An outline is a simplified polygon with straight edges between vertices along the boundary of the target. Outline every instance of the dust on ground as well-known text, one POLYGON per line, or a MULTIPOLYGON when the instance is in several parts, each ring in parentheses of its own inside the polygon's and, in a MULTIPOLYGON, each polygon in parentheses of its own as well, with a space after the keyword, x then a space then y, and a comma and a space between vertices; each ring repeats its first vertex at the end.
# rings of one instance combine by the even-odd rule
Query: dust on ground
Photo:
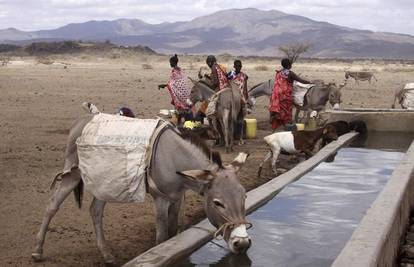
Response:
MULTIPOLYGON (((74 198, 70 196, 64 203, 50 225, 44 248, 45 261, 41 263, 32 263, 30 256, 45 208, 51 193, 48 189, 53 176, 62 170, 65 145, 68 131, 73 120, 84 113, 81 107, 83 101, 93 102, 104 112, 113 113, 119 106, 128 106, 140 117, 150 118, 157 116, 160 109, 171 108, 169 95, 166 90, 158 90, 156 86, 168 80, 170 70, 167 56, 151 56, 113 59, 86 56, 55 59, 49 64, 41 64, 32 58, 15 59, 6 67, 0 67, 0 134, 0 174, 0 261, 2 266, 102 266, 102 259, 97 247, 88 208, 91 197, 86 193, 82 210, 75 208, 74 198)), ((414 77, 413 65, 377 61, 343 62, 311 61, 295 64, 294 71, 305 78, 341 82, 344 78, 344 69, 373 70, 378 82, 360 82, 358 86, 352 80, 343 90, 343 107, 367 107, 390 108, 394 91, 414 77)), ((150 196, 144 204, 108 204, 105 210, 104 226, 106 237, 120 265, 153 246, 155 242, 155 210, 150 196)), ((260 180, 256 174, 258 165, 267 150, 261 138, 271 132, 267 119, 267 107, 268 99, 262 98, 258 102, 255 112, 249 117, 255 116, 259 122, 258 139, 248 140, 245 146, 235 146, 236 152, 222 157, 228 163, 240 150, 252 153, 240 174, 242 184, 250 190, 268 181, 272 176, 269 166, 265 167, 260 180)), ((249 76, 249 86, 273 78, 275 68, 279 66, 279 61, 252 59, 244 61, 244 70, 249 76)), ((184 224, 188 226, 199 221, 204 217, 201 197, 188 191, 186 198, 184 224)), ((190 76, 195 77, 204 60, 201 56, 180 58, 180 64, 190 76)), ((231 62, 229 58, 222 62, 231 68, 231 62)))

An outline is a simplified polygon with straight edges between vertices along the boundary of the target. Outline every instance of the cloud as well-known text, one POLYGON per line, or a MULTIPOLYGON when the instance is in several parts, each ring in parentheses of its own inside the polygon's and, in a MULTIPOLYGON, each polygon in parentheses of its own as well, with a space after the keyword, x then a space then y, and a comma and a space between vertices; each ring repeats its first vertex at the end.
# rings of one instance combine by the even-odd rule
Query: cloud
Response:
POLYGON ((412 17, 414 6, 411 0, 368 0, 364 1, 354 0, 334 0, 330 1, 322 0, 294 0, 290 1, 280 0, 259 0, 255 1, 229 0, 202 0, 198 1, 180 0, 173 1, 157 0, 148 1, 140 0, 0 0, 0 28, 13 27, 24 30, 51 29, 71 23, 92 20, 109 20, 121 18, 138 18, 150 23, 157 23, 190 20, 196 17, 209 14, 224 9, 253 7, 266 10, 274 9, 288 13, 308 17, 313 19, 354 28, 414 34, 414 21, 412 17))

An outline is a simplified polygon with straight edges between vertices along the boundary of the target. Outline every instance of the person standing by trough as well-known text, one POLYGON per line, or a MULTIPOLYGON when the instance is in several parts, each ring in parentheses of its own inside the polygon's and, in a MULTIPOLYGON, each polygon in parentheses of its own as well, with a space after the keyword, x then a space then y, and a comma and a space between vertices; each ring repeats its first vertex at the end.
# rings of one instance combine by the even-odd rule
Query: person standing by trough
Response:
POLYGON ((281 59, 282 70, 276 70, 275 80, 269 106, 270 118, 270 122, 274 131, 281 126, 283 126, 292 121, 292 110, 293 98, 292 100, 293 82, 296 81, 306 84, 309 84, 310 82, 306 80, 301 78, 292 71, 290 70, 292 66, 291 61, 287 58, 281 59))
POLYGON ((176 54, 170 58, 170 65, 172 69, 169 81, 167 84, 159 84, 158 89, 167 87, 171 97, 171 103, 175 108, 178 115, 178 124, 180 124, 182 119, 186 120, 188 118, 192 118, 192 114, 191 107, 188 105, 187 100, 190 94, 191 90, 187 83, 187 76, 183 70, 178 66, 178 57, 176 54))

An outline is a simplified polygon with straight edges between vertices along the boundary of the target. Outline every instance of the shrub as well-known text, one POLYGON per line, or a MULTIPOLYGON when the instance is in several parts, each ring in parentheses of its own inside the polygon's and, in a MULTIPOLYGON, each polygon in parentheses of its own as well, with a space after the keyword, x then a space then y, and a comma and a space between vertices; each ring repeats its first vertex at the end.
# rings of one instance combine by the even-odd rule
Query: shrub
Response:
POLYGON ((257 71, 267 71, 270 69, 265 65, 257 65, 254 69, 257 71))
POLYGON ((152 69, 153 69, 152 65, 148 64, 142 64, 142 69, 147 69, 145 70, 152 69))

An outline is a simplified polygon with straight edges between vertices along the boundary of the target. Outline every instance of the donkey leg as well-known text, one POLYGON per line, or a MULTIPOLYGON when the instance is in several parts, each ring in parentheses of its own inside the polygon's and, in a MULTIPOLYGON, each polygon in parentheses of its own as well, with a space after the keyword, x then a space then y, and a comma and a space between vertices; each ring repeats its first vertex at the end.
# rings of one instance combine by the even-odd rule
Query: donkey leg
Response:
POLYGON ((35 251, 31 254, 34 261, 42 261, 43 246, 48 226, 51 220, 58 210, 60 206, 69 194, 73 191, 80 181, 81 179, 79 172, 80 171, 76 169, 69 173, 65 174, 62 178, 62 182, 56 187, 55 191, 49 201, 49 204, 44 215, 38 234, 36 236, 36 244, 35 251))
POLYGON ((229 140, 230 152, 233 152, 234 138, 235 127, 235 123, 232 119, 230 115, 229 117, 229 123, 228 121, 229 132, 229 140))
POLYGON ((181 204, 182 200, 182 196, 177 202, 173 202, 169 207, 168 214, 168 237, 170 238, 176 235, 178 230, 179 217, 181 204))
POLYGON ((90 212, 95 230, 97 245, 104 259, 106 265, 113 265, 115 261, 115 259, 111 252, 106 243, 105 237, 104 237, 102 221, 104 209, 106 202, 94 198, 91 204, 90 208, 90 212))
POLYGON ((218 134, 218 139, 216 139, 216 145, 218 146, 222 146, 224 142, 224 138, 223 131, 222 127, 218 127, 218 120, 215 116, 211 121, 210 126, 211 124, 213 128, 218 134))
POLYGON ((245 143, 243 138, 244 132, 244 119, 242 116, 241 121, 241 127, 240 132, 239 145, 244 145, 245 143))
POLYGON ((230 147, 229 128, 229 118, 230 112, 228 109, 224 109, 222 118, 220 121, 223 130, 225 145, 225 149, 226 153, 229 153, 231 148, 230 147))
POLYGON ((156 243, 159 244, 168 239, 168 222, 169 222, 168 218, 169 214, 168 213, 170 205, 170 201, 167 200, 161 197, 156 197, 155 199, 156 211, 156 243))

